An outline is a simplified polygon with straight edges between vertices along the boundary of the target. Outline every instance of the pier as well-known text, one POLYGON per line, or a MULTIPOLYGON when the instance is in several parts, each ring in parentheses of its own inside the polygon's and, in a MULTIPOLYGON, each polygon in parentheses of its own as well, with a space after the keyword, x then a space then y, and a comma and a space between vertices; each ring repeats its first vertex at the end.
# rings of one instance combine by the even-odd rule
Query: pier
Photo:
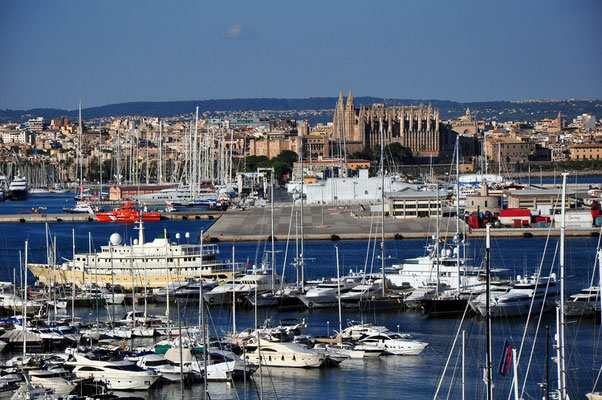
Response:
MULTIPOLYGON (((0 214, 0 223, 39 223, 70 222, 92 222, 97 221, 96 215, 88 214, 49 213, 19 213, 15 214, 0 214)), ((209 211, 183 211, 181 212, 161 213, 161 220, 206 220, 219 219, 223 212, 209 211)))
MULTIPOLYGON (((304 218, 303 231, 305 240, 365 240, 371 237, 380 237, 381 228, 379 218, 370 215, 369 206, 355 205, 343 206, 304 206, 304 218)), ((210 239, 216 241, 256 241, 268 239, 271 234, 270 209, 266 208, 254 208, 244 211, 234 210, 225 212, 206 232, 210 239)), ((385 221, 385 239, 417 239, 430 238, 436 232, 436 218, 393 218, 387 217, 385 221)), ((288 206, 274 207, 274 237, 277 241, 294 240, 296 230, 300 233, 300 225, 297 229, 295 210, 288 206)), ((559 236, 559 229, 523 227, 524 228, 493 228, 490 233, 494 237, 507 238, 528 237, 559 236)), ((452 237, 455 233, 456 217, 442 217, 440 221, 440 230, 443 237, 452 237)), ((590 236, 599 234, 600 228, 566 229, 566 236, 590 236)), ((460 232, 465 232, 468 237, 484 237, 484 229, 475 229, 470 232, 466 224, 460 220, 460 232)))

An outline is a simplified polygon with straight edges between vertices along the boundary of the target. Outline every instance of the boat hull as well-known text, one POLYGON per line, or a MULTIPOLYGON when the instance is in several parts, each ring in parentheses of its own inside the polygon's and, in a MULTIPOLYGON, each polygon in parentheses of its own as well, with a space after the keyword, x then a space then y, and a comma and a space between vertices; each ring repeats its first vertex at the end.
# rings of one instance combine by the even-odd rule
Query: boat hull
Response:
POLYGON ((25 200, 28 198, 29 194, 27 190, 9 190, 6 195, 6 199, 16 201, 25 200))
MULTIPOLYGON (((80 271, 73 272, 69 269, 57 268, 55 272, 46 264, 28 264, 28 268, 35 277, 37 281, 48 286, 56 283, 57 285, 70 283, 74 282, 78 288, 90 282, 97 282, 100 287, 107 287, 113 285, 131 289, 133 285, 136 288, 145 288, 149 289, 166 287, 168 283, 172 285, 181 281, 199 279, 199 273, 182 269, 178 274, 170 275, 168 280, 165 274, 154 274, 149 272, 146 276, 143 282, 140 278, 133 280, 131 275, 115 275, 99 273, 87 273, 80 271), (56 271, 56 281, 54 278, 56 271)), ((208 279, 225 280, 232 279, 232 271, 204 272, 201 277, 208 279)))

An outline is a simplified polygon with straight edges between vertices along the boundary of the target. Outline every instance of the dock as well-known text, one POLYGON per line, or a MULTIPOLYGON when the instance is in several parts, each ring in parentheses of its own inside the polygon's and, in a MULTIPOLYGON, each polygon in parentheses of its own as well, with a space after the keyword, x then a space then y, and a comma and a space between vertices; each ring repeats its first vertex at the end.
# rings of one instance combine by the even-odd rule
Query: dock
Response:
MULTIPOLYGON (((380 214, 371 216, 366 206, 352 205, 343 206, 304 206, 303 231, 305 240, 366 240, 373 237, 380 241, 381 235, 380 214)), ((253 208, 245 211, 235 210, 226 211, 206 232, 210 240, 230 242, 237 241, 258 241, 270 239, 271 233, 271 223, 270 208, 253 208)), ((397 218, 385 217, 385 239, 423 239, 432 237, 436 231, 436 218, 397 218)), ((278 241, 294 240, 296 231, 300 234, 299 217, 299 207, 293 208, 289 205, 274 208, 274 238, 278 241)), ((503 238, 536 237, 559 236, 559 229, 521 227, 523 228, 491 228, 491 236, 503 238)), ((454 237, 456 230, 456 217, 444 217, 439 219, 441 236, 445 238, 454 237)), ((574 229, 567 228, 566 236, 586 236, 599 235, 600 227, 574 229)), ((471 232, 464 222, 460 221, 460 232, 465 232, 467 237, 485 237, 485 229, 475 229, 471 232)))
MULTIPOLYGON (((71 222, 93 222, 97 221, 95 215, 89 214, 48 213, 20 213, 16 214, 0 214, 0 223, 40 223, 71 222)), ((161 220, 207 220, 218 219, 222 216, 222 211, 183 211, 181 212, 161 213, 161 220)))

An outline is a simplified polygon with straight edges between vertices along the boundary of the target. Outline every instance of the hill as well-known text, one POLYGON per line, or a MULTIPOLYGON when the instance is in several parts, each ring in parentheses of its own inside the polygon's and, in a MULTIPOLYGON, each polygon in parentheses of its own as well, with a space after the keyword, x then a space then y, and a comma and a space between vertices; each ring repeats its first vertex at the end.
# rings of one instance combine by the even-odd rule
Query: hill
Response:
MULTIPOLYGON (((290 115, 303 110, 331 110, 336 106, 337 97, 316 97, 300 99, 264 98, 145 102, 129 102, 86 108, 82 110, 85 119, 124 116, 145 116, 170 117, 192 113, 198 105, 201 113, 211 114, 220 111, 230 112, 245 111, 272 111, 276 114, 290 115)), ((365 96, 355 98, 355 104, 368 106, 376 102, 382 102, 388 105, 406 105, 429 104, 438 108, 442 119, 456 118, 464 113, 468 106, 479 119, 503 121, 533 121, 548 117, 553 119, 559 111, 569 119, 584 113, 589 113, 599 117, 602 110, 602 100, 538 100, 522 101, 460 102, 432 99, 389 99, 365 96)), ((34 117, 55 118, 65 115, 71 118, 77 118, 77 110, 65 110, 49 108, 39 108, 27 110, 0 110, 0 121, 22 121, 34 117)), ((324 122, 332 119, 332 111, 310 118, 310 122, 324 122)), ((307 120, 307 114, 302 117, 307 120)))

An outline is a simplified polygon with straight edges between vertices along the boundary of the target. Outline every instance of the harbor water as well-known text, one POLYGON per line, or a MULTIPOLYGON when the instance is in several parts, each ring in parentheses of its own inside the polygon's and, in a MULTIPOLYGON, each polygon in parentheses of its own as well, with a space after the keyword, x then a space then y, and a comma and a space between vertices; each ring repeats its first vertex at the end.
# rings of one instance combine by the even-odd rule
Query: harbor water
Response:
MULTIPOLYGON (((305 399, 429 399, 433 396, 460 322, 460 317, 431 318, 414 311, 368 311, 364 313, 343 309, 343 328, 350 321, 364 321, 383 325, 429 343, 423 354, 415 357, 389 356, 372 359, 346 360, 336 369, 305 369, 277 368, 263 369, 262 383, 264 398, 305 399)), ((579 399, 592 389, 602 361, 600 323, 594 319, 570 320, 567 326, 568 382, 570 398, 579 399)), ((338 242, 305 242, 306 279, 336 276, 335 244, 339 247, 342 272, 366 270, 380 271, 380 243, 361 241, 342 241, 338 242)), ((545 275, 558 270, 558 260, 554 258, 558 238, 548 240, 546 256, 542 259, 546 238, 492 239, 492 267, 506 268, 511 276, 532 274, 541 264, 545 275)), ((19 252, 23 255, 25 239, 29 240, 29 262, 46 262, 45 224, 0 224, 0 252, 3 261, 0 270, 0 279, 10 281, 19 276, 19 252)), ((554 313, 545 315, 541 326, 537 327, 537 317, 530 321, 519 366, 518 381, 524 399, 541 399, 544 393, 539 384, 545 381, 545 325, 549 325, 553 342, 555 327, 554 313), (528 361, 533 347, 533 359, 526 378, 528 361)), ((119 232, 126 243, 139 236, 134 225, 88 222, 74 224, 62 222, 48 225, 52 236, 57 238, 59 261, 72 257, 72 232, 74 228, 77 252, 87 251, 90 232, 94 249, 107 244, 111 233, 119 232)), ((482 369, 485 362, 485 321, 481 318, 470 316, 464 322, 462 329, 466 332, 465 355, 465 392, 468 399, 484 398, 485 390, 482 369)), ((598 237, 572 238, 566 240, 567 294, 572 294, 589 285, 595 270, 594 261, 598 237)), ((492 328, 494 399, 509 399, 512 370, 504 377, 495 373, 505 340, 514 348, 519 349, 526 321, 525 317, 493 320, 492 328)), ((317 336, 331 334, 339 327, 337 307, 330 310, 314 310, 279 312, 274 309, 259 309, 258 318, 261 323, 269 319, 274 326, 283 318, 305 319, 308 324, 307 333, 317 336)), ((202 231, 211 225, 211 220, 149 222, 145 224, 145 233, 148 241, 166 229, 173 241, 179 232, 182 242, 197 243, 202 231)), ((260 380, 257 372, 245 390, 242 384, 209 383, 211 399, 258 398, 260 380)), ((461 398, 461 344, 458 338, 438 398, 461 398)), ((398 240, 385 242, 387 264, 400 263, 403 259, 423 255, 426 240, 398 240)), ((0 212, 18 212, 18 207, 30 208, 43 205, 49 208, 61 208, 70 197, 64 194, 46 198, 31 197, 27 202, 0 203, 0 212)), ((258 265, 271 246, 269 242, 235 244, 236 260, 258 265)), ((219 336, 232 330, 232 313, 230 308, 210 308, 210 336, 219 336)), ((295 241, 292 235, 285 264, 286 242, 276 242, 276 265, 280 272, 286 263, 285 277, 290 283, 296 280, 296 272, 291 263, 295 249, 295 241)), ((180 398, 180 389, 178 384, 156 386, 147 392, 134 392, 130 394, 150 399, 180 398)), ((484 244, 479 240, 470 240, 466 252, 477 265, 481 263, 484 244)), ((198 303, 185 306, 181 311, 184 320, 191 325, 198 324, 199 313, 198 303)), ((241 330, 253 326, 253 310, 237 310, 237 328, 241 330)), ((107 319, 107 311, 82 308, 76 311, 84 319, 107 319)), ((202 398, 202 384, 185 385, 184 397, 190 399, 202 398)), ((231 259, 233 243, 220 242, 221 258, 231 259)), ((165 314, 165 305, 149 304, 149 313, 165 314)), ((555 388, 556 366, 550 359, 550 380, 555 388)), ((269 229, 269 217, 257 230, 265 234, 269 229)), ((117 314, 126 313, 131 307, 119 306, 117 314)), ((144 338, 132 344, 153 343, 144 338)), ((555 353, 550 344, 550 355, 555 353)))

